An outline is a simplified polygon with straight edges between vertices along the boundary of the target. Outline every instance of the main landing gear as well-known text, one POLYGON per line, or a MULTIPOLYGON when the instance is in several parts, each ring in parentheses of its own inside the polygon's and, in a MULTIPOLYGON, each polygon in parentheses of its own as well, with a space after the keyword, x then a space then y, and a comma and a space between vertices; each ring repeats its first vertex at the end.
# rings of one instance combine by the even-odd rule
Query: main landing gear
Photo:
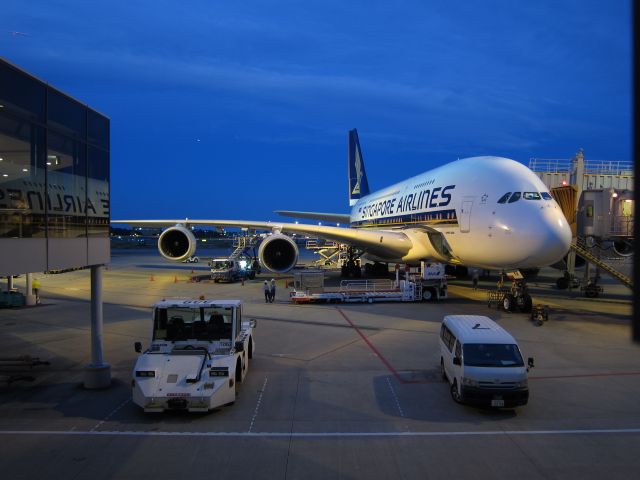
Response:
POLYGON ((361 278, 361 268, 360 258, 361 252, 353 247, 349 246, 347 250, 347 258, 343 262, 341 269, 341 276, 345 278, 361 278))

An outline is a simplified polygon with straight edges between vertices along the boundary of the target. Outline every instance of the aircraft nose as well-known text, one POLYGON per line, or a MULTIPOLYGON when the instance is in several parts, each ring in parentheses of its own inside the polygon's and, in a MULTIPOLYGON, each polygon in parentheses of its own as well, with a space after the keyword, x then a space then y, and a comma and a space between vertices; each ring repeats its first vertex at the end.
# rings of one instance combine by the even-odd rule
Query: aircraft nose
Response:
POLYGON ((564 215, 559 208, 543 208, 543 217, 532 229, 531 234, 535 239, 536 247, 529 261, 539 267, 553 264, 559 261, 568 253, 572 237, 571 229, 564 215))

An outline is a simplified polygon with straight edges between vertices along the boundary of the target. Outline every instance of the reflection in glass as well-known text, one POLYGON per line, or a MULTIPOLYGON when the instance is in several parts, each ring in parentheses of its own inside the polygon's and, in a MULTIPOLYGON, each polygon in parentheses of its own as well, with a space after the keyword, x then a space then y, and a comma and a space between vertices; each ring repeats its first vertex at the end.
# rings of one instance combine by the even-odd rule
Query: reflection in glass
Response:
POLYGON ((88 151, 87 208, 88 236, 93 237, 108 237, 109 233, 110 212, 109 189, 109 153, 96 147, 89 146, 88 151))
POLYGON ((86 197, 86 154, 84 145, 67 137, 50 132, 48 136, 47 167, 48 174, 47 181, 48 233, 49 237, 64 238, 86 237, 86 217, 85 213, 86 197))
POLYGON ((8 115, 0 114, 0 237, 16 238, 39 237, 45 237, 45 205, 46 199, 45 192, 44 145, 44 136, 43 129, 27 122, 13 118, 8 115))

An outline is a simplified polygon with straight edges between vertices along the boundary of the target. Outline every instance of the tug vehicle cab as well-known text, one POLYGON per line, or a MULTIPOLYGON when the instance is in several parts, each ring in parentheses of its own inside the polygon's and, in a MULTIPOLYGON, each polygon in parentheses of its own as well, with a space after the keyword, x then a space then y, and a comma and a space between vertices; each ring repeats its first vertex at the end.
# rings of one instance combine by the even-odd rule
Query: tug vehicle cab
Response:
POLYGON ((166 410, 186 410, 190 412, 205 412, 223 405, 232 404, 235 400, 238 383, 244 382, 255 347, 253 335, 256 324, 255 320, 242 321, 242 303, 238 300, 199 300, 169 299, 157 303, 153 306, 152 325, 152 342, 144 353, 140 342, 136 342, 135 349, 140 354, 134 366, 132 383, 133 393, 133 402, 143 408, 145 412, 162 412, 166 410))

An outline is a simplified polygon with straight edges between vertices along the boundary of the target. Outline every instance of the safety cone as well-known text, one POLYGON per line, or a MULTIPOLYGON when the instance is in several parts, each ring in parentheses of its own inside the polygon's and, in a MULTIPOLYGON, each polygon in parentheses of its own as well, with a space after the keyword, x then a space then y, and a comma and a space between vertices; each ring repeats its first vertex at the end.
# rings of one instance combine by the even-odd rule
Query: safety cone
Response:
POLYGON ((151 275, 150 277, 150 281, 152 282, 155 281, 154 276, 155 275, 151 275))

